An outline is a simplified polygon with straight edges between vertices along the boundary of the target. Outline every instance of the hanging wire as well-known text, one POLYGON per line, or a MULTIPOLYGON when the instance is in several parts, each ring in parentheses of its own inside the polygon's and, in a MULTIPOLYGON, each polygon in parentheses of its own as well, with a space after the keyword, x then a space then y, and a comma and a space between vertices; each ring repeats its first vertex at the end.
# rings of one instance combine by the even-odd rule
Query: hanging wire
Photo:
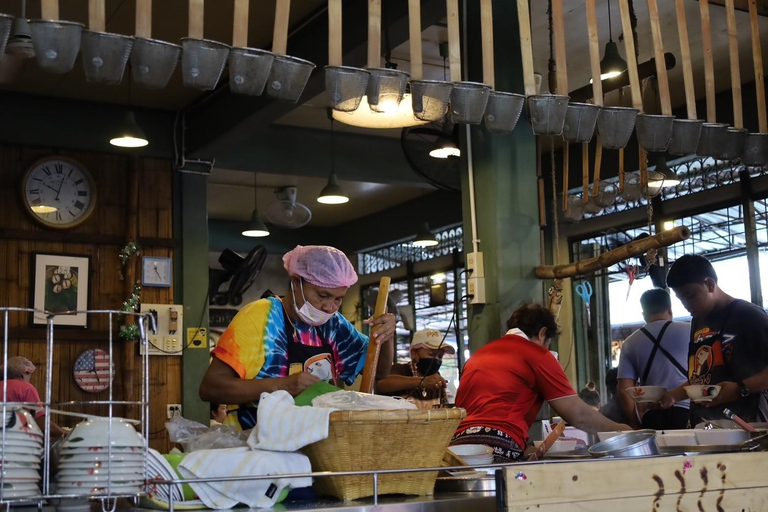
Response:
POLYGON ((567 94, 567 92, 560 92, 556 90, 556 64, 554 58, 553 22, 552 13, 552 0, 548 0, 548 7, 547 11, 549 31, 549 50, 548 73, 548 78, 549 92, 554 93, 567 94))
POLYGON ((332 115, 330 119, 331 125, 331 138, 330 142, 331 156, 331 174, 334 174, 335 170, 334 169, 335 156, 334 139, 335 139, 334 132, 334 120, 332 115))
POLYGON ((387 8, 387 2, 382 2, 382 19, 384 27, 384 51, 385 67, 388 69, 397 69, 397 64, 392 62, 391 61, 390 29, 388 21, 387 8))
POLYGON ((612 41, 612 32, 611 11, 611 0, 608 0, 608 12, 609 32, 609 41, 612 41))

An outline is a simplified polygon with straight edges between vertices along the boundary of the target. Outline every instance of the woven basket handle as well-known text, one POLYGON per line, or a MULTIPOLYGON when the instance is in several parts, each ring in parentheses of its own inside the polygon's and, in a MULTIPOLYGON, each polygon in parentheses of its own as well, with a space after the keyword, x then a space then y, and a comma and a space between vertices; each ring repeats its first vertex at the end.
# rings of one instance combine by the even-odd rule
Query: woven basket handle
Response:
MULTIPOLYGON (((373 393, 374 382, 380 351, 380 344, 373 341, 375 335, 381 326, 374 326, 371 331, 370 340, 367 351, 365 365, 363 370, 360 391, 364 393, 373 393)), ((386 313, 386 308, 388 297, 390 282, 390 277, 382 277, 380 281, 373 318, 377 318, 386 313)))

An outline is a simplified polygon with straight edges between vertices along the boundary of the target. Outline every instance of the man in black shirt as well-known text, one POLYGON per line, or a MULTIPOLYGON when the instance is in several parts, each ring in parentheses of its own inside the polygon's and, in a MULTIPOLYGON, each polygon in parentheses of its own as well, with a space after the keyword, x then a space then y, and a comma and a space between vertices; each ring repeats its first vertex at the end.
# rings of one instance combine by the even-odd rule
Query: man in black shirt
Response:
MULTIPOLYGON (((700 404, 691 404, 692 423, 701 419, 720 419, 725 417, 722 411, 727 408, 748 422, 767 420, 768 404, 764 392, 768 387, 768 315, 760 308, 748 302, 731 297, 718 287, 716 272, 708 260, 700 256, 684 255, 673 264, 667 276, 667 283, 693 317, 689 347, 688 377, 691 385, 721 385, 720 393, 711 401, 700 404)), ((664 394, 661 407, 667 407, 687 398, 684 384, 664 394)))

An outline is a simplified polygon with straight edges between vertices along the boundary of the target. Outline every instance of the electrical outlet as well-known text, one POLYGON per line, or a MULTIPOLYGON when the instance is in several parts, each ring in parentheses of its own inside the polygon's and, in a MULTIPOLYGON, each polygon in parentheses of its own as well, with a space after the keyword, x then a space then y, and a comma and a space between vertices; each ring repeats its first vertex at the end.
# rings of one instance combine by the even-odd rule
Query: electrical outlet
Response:
POLYGON ((471 296, 470 304, 486 304, 485 282, 483 277, 470 277, 467 282, 467 294, 471 296))
POLYGON ((178 352, 182 350, 180 339, 178 336, 167 336, 163 338, 164 342, 162 346, 163 350, 167 353, 173 353, 178 352))
POLYGON ((167 404, 167 418, 170 419, 182 415, 182 408, 181 404, 167 404))
POLYGON ((472 277, 484 277, 484 261, 482 252, 475 252, 467 254, 466 265, 467 271, 470 272, 472 277))

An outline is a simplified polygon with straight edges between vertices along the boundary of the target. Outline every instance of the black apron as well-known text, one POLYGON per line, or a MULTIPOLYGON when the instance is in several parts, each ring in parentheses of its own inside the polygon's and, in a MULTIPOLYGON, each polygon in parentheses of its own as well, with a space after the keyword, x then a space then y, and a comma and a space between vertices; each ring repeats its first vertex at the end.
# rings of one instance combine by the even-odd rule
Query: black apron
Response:
POLYGON ((640 329, 654 345, 654 347, 650 354, 641 380, 639 385, 646 385, 647 381, 656 353, 660 350, 665 357, 678 369, 684 377, 689 376, 687 372, 677 360, 665 349, 660 344, 667 329, 672 323, 672 321, 668 321, 663 326, 659 332, 658 337, 654 337, 644 326, 640 329))

